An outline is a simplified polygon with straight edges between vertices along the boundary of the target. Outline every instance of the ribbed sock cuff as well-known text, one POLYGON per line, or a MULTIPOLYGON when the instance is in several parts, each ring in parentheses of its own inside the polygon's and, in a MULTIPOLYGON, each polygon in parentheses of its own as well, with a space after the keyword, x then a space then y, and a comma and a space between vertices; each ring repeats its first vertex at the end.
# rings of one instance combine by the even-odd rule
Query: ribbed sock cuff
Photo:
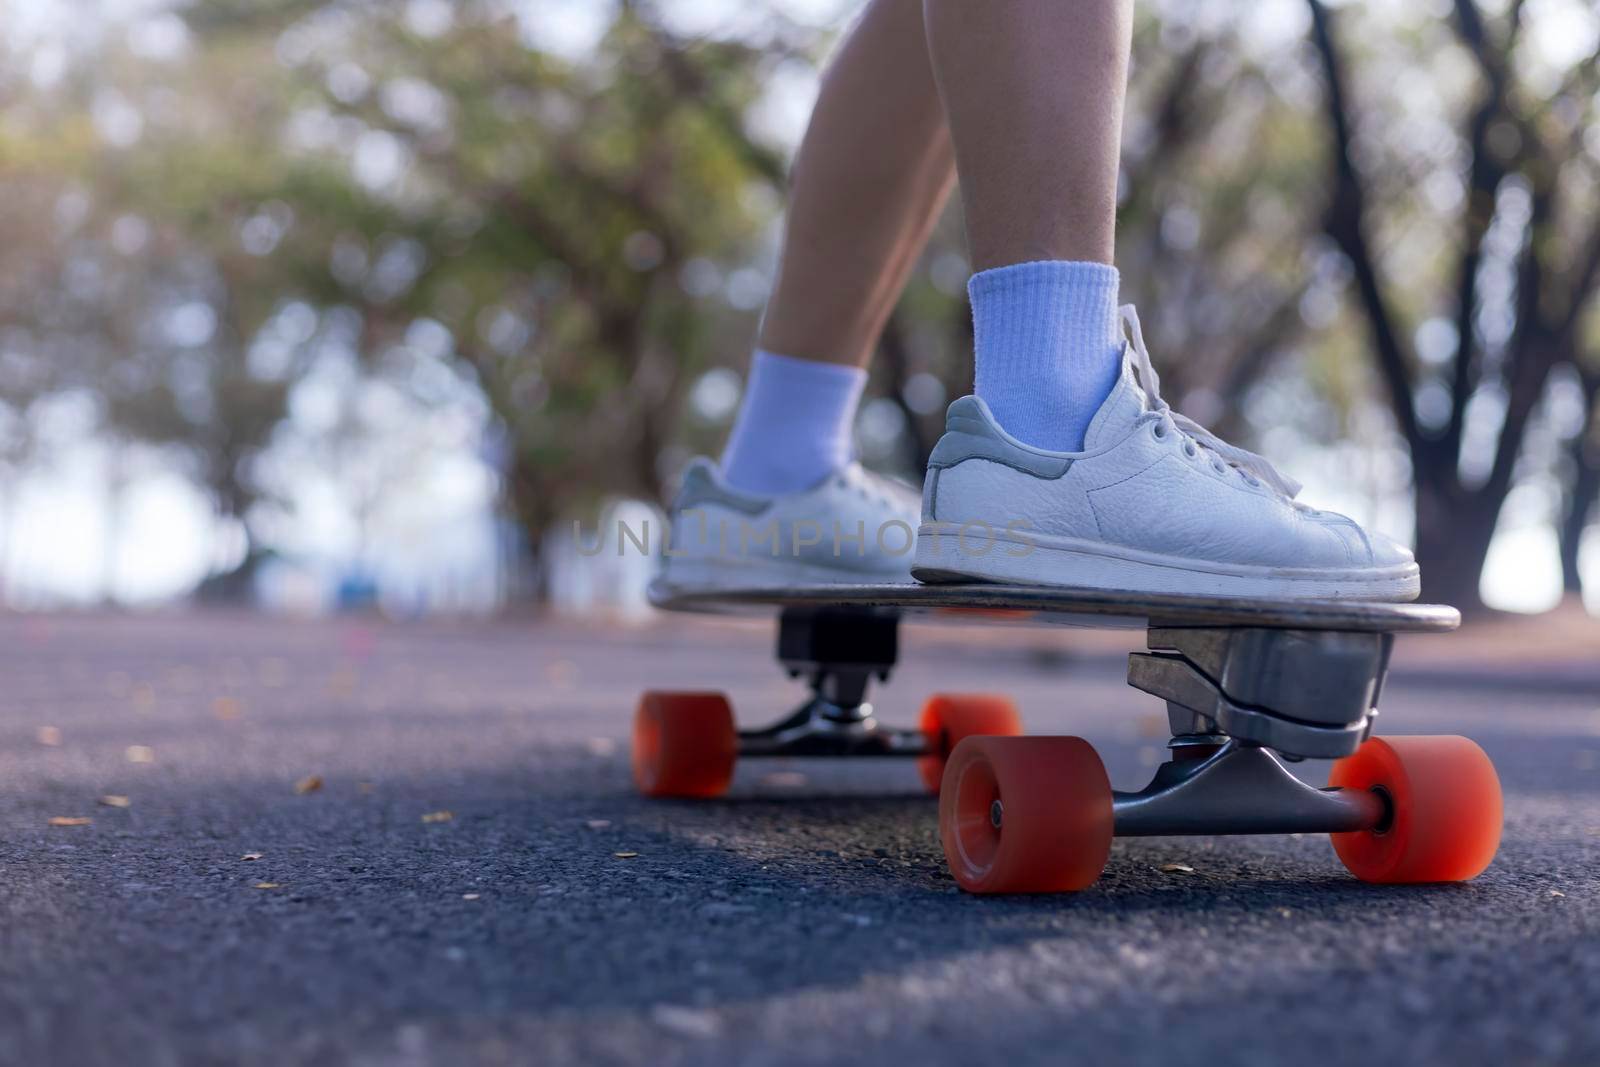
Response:
POLYGON ((1078 451, 1090 420, 1117 380, 1122 339, 1117 309, 1119 274, 1114 267, 1092 262, 1042 261, 1011 265, 977 273, 969 282, 975 332, 975 388, 1007 431, 1033 446, 1060 451, 1078 451))
POLYGON ((986 270, 973 275, 967 284, 977 330, 992 334, 1003 332, 1020 344, 1035 338, 1055 338, 1071 334, 1072 340, 1089 348, 1120 347, 1122 336, 1117 314, 1120 275, 1116 268, 1106 264, 1074 261, 1034 261, 986 270))
POLYGON ((765 495, 804 490, 851 461, 854 417, 867 379, 867 371, 856 367, 794 358, 758 349, 753 357, 745 396, 720 464, 723 477, 733 488, 765 495))

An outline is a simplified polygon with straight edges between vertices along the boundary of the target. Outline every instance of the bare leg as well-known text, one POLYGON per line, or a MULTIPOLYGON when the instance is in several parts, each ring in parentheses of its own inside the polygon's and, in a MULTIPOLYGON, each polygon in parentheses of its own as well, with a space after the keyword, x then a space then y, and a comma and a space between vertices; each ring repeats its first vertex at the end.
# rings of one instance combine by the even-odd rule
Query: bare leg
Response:
POLYGON ((864 366, 947 197, 954 178, 954 159, 929 61, 921 0, 873 0, 829 67, 794 169, 782 262, 760 335, 761 348, 790 357, 864 366))
POLYGON ((850 464, 853 417, 865 378, 862 371, 948 193, 957 161, 962 169, 970 240, 977 268, 1042 259, 1054 261, 1047 279, 1000 279, 999 300, 974 297, 976 390, 1013 434, 1039 447, 1064 450, 1081 447, 1084 428, 1118 374, 1117 278, 1111 262, 1118 150, 1131 26, 1130 0, 873 0, 831 65, 796 162, 782 261, 744 398, 719 467, 732 488, 769 495, 805 490, 850 464))
POLYGON ((1041 259, 1112 263, 1119 150, 1131 33, 1131 0, 926 0, 924 7, 929 49, 954 142, 974 271, 1041 259))

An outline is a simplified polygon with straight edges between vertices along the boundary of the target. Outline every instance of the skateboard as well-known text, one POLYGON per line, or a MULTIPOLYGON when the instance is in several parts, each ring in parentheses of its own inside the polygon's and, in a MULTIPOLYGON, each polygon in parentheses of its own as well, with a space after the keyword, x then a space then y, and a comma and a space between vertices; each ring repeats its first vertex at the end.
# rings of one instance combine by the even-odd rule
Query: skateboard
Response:
POLYGON ((925 785, 939 796, 939 832, 951 872, 961 888, 977 894, 1082 890, 1100 877, 1115 836, 1329 833, 1339 859, 1356 878, 1381 884, 1470 880, 1486 867, 1499 847, 1502 796, 1494 765, 1474 742, 1458 736, 1371 736, 1395 634, 1447 632, 1459 627, 1459 613, 1449 606, 1328 601, 1254 601, 1163 596, 1029 586, 880 584, 684 592, 657 585, 650 593, 656 606, 673 611, 776 612, 778 662, 791 676, 805 679, 811 694, 793 713, 762 729, 738 730, 727 697, 715 692, 645 692, 635 715, 632 763, 635 783, 647 796, 714 797, 727 790, 737 759, 765 757, 903 757, 916 759, 925 785), (1024 736, 1016 705, 1003 694, 944 693, 926 700, 916 729, 892 728, 877 721, 867 695, 871 681, 886 682, 896 663, 900 622, 908 618, 1008 624, 1146 628, 1148 649, 1129 655, 1128 683, 1166 702, 1170 731, 1167 759, 1141 791, 1114 791, 1098 754, 1080 737, 1024 736), (1327 788, 1305 785, 1285 765, 1307 759, 1334 760, 1327 788))

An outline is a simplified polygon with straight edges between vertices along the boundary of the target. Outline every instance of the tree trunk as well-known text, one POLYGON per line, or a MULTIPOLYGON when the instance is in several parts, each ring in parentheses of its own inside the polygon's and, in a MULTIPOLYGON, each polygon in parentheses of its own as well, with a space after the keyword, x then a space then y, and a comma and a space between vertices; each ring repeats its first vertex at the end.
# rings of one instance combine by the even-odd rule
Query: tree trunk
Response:
POLYGON ((547 600, 549 591, 543 568, 542 540, 555 520, 548 503, 560 495, 540 478, 541 468, 538 461, 522 455, 513 455, 505 470, 503 498, 510 514, 522 530, 527 555, 525 563, 530 568, 525 581, 512 581, 512 588, 522 590, 533 603, 542 604, 547 600))
POLYGON ((1596 500, 1600 495, 1600 456, 1587 454, 1581 441, 1573 449, 1577 467, 1576 476, 1569 494, 1567 509, 1559 531, 1559 543, 1564 593, 1582 593, 1582 580, 1579 570, 1579 555, 1582 539, 1596 500))
POLYGON ((1422 597, 1428 601, 1455 605, 1465 614, 1484 610, 1479 585, 1498 517, 1500 501, 1491 497, 1461 494, 1418 476, 1416 555, 1422 574, 1422 597))
POLYGON ((927 418, 911 409, 904 396, 905 386, 912 375, 909 345, 901 312, 897 309, 889 318, 881 335, 878 351, 885 367, 892 387, 889 397, 901 411, 907 429, 904 438, 905 458, 910 470, 917 473, 924 471, 933 447, 944 430, 943 412, 936 413, 935 418, 927 418))
POLYGON ((255 578, 261 564, 266 557, 252 542, 248 546, 244 557, 239 564, 229 571, 211 574, 201 581, 194 591, 193 596, 198 603, 233 606, 251 603, 255 592, 255 578))

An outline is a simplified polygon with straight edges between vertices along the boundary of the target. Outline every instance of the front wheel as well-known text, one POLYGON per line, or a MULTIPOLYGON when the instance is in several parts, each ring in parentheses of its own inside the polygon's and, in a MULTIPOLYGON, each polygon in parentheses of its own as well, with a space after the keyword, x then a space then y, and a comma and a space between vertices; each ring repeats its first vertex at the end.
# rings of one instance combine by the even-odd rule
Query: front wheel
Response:
POLYGON ((1113 791, 1099 756, 1087 742, 1077 737, 1015 737, 977 736, 960 741, 948 761, 940 793, 939 823, 945 855, 959 887, 973 893, 1044 893, 1080 890, 1098 879, 1108 859, 1114 830, 1113 791))
POLYGON ((1328 782, 1331 786, 1374 791, 1385 797, 1390 812, 1386 822, 1373 830, 1331 834, 1336 853, 1350 872, 1363 881, 1378 883, 1456 882, 1471 879, 1483 871, 1495 856, 1502 831, 1503 803, 1500 782, 1490 759, 1476 743, 1461 736, 1411 736, 1368 739, 1354 754, 1335 763, 1328 782))

